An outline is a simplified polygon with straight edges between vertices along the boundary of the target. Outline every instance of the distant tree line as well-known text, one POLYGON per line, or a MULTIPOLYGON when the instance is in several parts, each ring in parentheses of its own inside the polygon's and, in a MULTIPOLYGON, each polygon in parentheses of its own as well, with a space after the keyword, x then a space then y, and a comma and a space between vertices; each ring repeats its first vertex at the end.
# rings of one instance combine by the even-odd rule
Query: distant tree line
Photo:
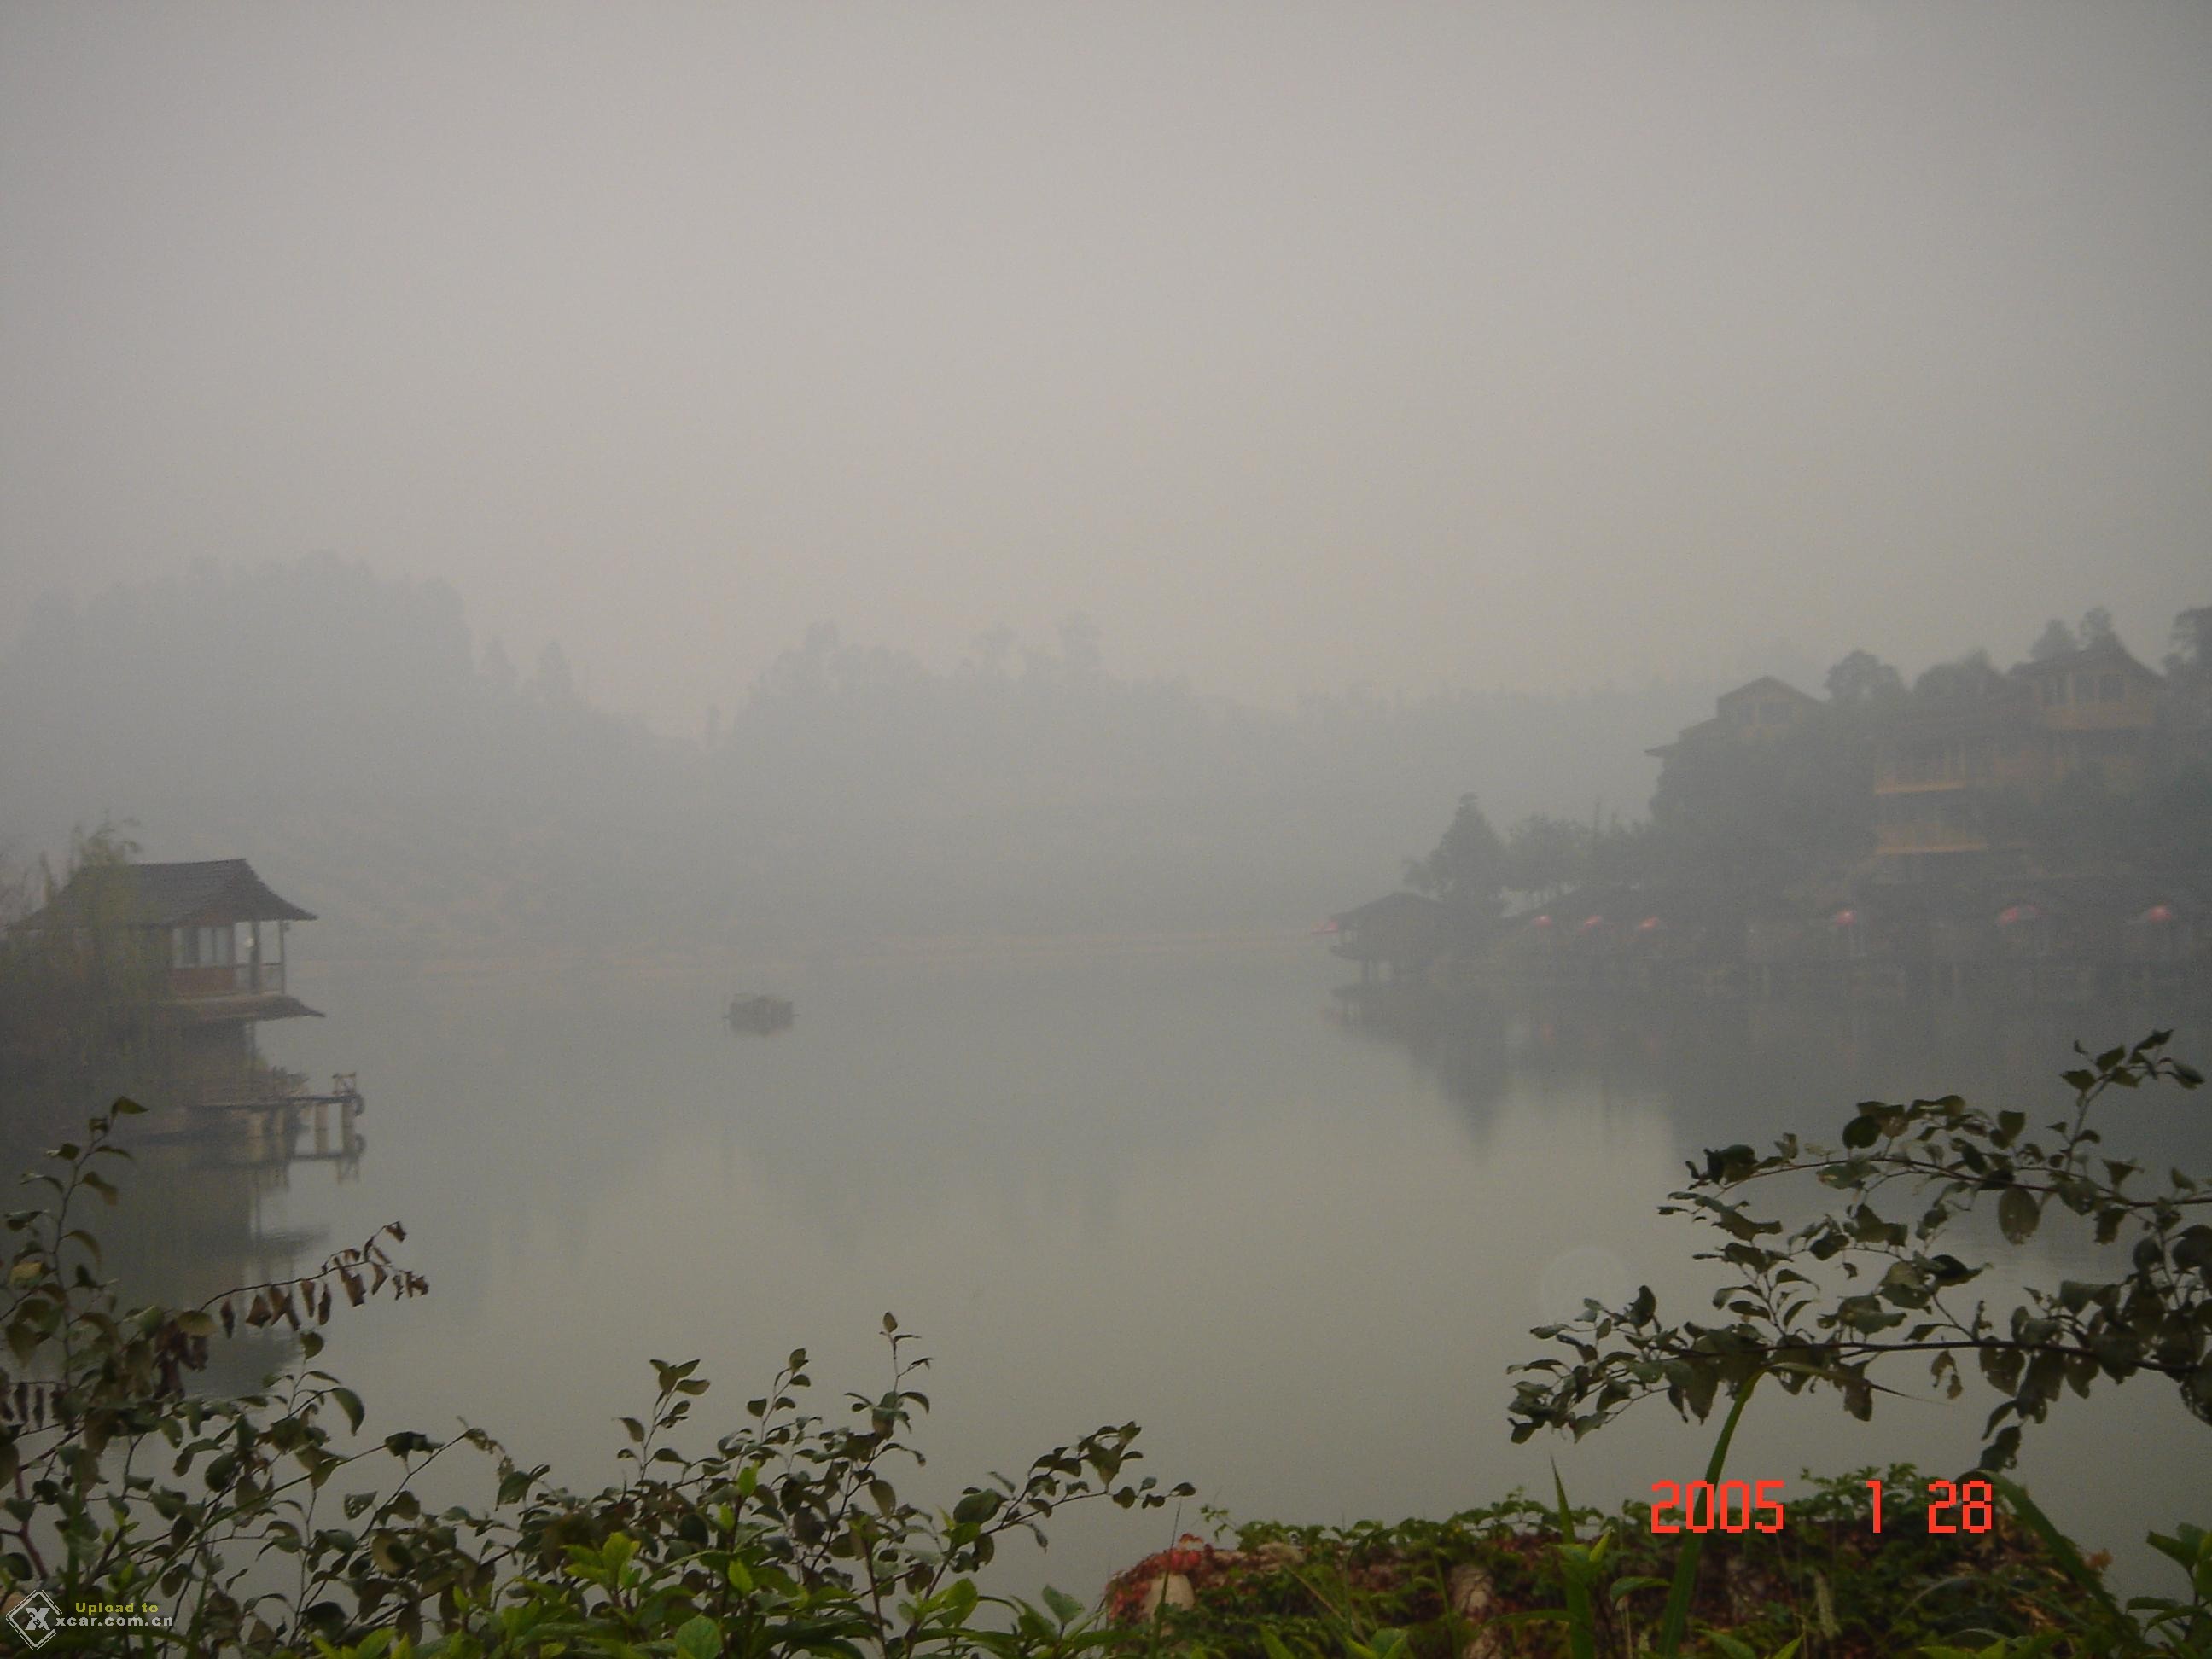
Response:
POLYGON ((1695 684, 1552 697, 1463 694, 1403 698, 1353 688, 1273 710, 1113 670, 1096 623, 1072 616, 1043 643, 993 627, 949 666, 816 627, 679 738, 595 705, 582 664, 557 643, 521 653, 473 633, 458 596, 440 584, 390 580, 336 556, 216 568, 41 608, 22 636, 0 652, 1 842, 21 855, 60 846, 70 825, 111 811, 136 819, 153 859, 238 854, 318 911, 317 954, 374 956, 632 949, 906 933, 1096 932, 1302 926, 1335 895, 1364 885, 1449 806, 1455 772, 1497 779, 1486 797, 1531 810, 1555 799, 1627 799, 1642 789, 1644 732, 1687 717, 1714 688, 1695 684))
MULTIPOLYGON (((1545 895, 1593 881, 1790 879, 1863 855, 1873 733, 1883 708, 1981 671, 1941 665, 1912 684, 1863 650, 1847 654, 1827 676, 1828 720, 1772 752, 1679 758, 1640 819, 1650 741, 1711 711, 1711 683, 1554 696, 1452 693, 1412 698, 1354 688, 1274 710, 1114 670, 1096 623, 1072 616, 1042 644, 993 627, 948 667, 820 625, 760 671, 691 737, 672 738, 594 704, 577 659, 555 642, 515 658, 472 631, 459 597, 441 584, 384 580, 357 562, 321 557, 191 572, 73 605, 49 602, 0 656, 1 849, 58 848, 70 824, 127 813, 156 859, 239 854, 319 913, 318 953, 388 956, 662 947, 905 933, 1095 932, 1283 927, 1366 886, 1436 830, 1471 779, 1503 834, 1449 833, 1413 878, 1441 892, 1545 895)), ((2155 846, 2186 842, 2197 782, 2176 781, 2174 796, 2136 799, 2109 814, 2069 794, 2033 804, 2060 840, 2088 821, 2155 846)), ((2169 682, 2203 708, 2207 610, 2178 623, 2169 682)), ((2059 632, 2079 642, 2110 626, 2095 612, 2059 632)))

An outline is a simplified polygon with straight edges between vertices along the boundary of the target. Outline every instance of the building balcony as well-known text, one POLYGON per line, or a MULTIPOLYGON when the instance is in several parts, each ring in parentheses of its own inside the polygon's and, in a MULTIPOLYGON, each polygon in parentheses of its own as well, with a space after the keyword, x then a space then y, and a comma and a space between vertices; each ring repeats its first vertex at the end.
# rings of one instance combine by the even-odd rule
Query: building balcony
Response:
POLYGON ((1979 852, 1989 850, 1990 843, 1985 836, 1953 826, 1936 824, 1923 825, 1878 825, 1876 854, 1881 855, 1936 853, 1979 852))
POLYGON ((256 994, 283 994, 285 991, 285 963, 278 961, 256 964, 246 963, 172 968, 168 977, 171 997, 181 1002, 256 994))

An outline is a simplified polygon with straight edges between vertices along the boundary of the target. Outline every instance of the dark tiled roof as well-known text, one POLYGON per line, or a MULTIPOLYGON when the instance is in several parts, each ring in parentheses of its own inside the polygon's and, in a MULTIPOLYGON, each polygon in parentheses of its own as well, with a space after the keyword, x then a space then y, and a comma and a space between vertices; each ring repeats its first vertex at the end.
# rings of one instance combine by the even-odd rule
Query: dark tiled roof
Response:
POLYGON ((1449 908, 1438 900, 1401 890, 1331 917, 1340 925, 1358 926, 1389 915, 1414 915, 1425 919, 1441 918, 1449 908))
POLYGON ((2041 659, 2019 664, 2011 672, 2014 675, 2027 678, 2055 672, 2100 666, 2124 665, 2154 682, 2162 683, 2162 676, 2132 656, 2116 638, 2107 637, 2086 647, 2041 659))
POLYGON ((1765 695, 1778 690, 1807 705, 1818 705, 1820 700, 1773 676, 1760 677, 1717 697, 1717 705, 1724 705, 1751 694, 1765 695))
POLYGON ((311 921, 315 915, 273 893, 243 859, 193 862, 105 866, 79 871, 48 906, 20 925, 28 928, 82 927, 102 916, 112 917, 131 926, 159 927, 243 921, 311 921))

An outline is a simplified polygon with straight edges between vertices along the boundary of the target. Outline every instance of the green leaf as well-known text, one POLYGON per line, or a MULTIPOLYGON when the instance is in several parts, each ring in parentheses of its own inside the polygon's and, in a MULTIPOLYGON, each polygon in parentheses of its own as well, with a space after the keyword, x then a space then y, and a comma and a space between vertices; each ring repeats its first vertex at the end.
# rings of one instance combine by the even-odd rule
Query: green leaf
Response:
POLYGON ((693 1618, 678 1629, 675 1635, 676 1648, 682 1659, 716 1659, 724 1651, 722 1633, 714 1620, 702 1614, 693 1618))
POLYGON ((2023 1243, 2035 1233, 2039 1217, 2039 1207, 2033 1195, 2023 1188, 2014 1187, 2004 1189, 1998 1204, 1998 1218, 2001 1230, 2008 1242, 2016 1244, 2023 1243))
POLYGON ((352 1389, 343 1387, 334 1387, 329 1395, 346 1417, 351 1430, 358 1433, 365 1419, 365 1409, 360 1398, 352 1389))
POLYGON ((1004 1500, 1000 1493, 986 1489, 974 1489, 966 1493, 955 1505, 951 1516, 955 1524, 981 1524, 988 1521, 997 1513, 1004 1500))
POLYGON ((1558 1522, 1562 1543, 1555 1549, 1563 1571, 1570 1632, 1570 1652, 1573 1659, 1595 1659, 1595 1620, 1589 1595, 1595 1562, 1589 1554, 1574 1546, 1575 1525, 1572 1511, 1555 1462, 1552 1465, 1558 1502, 1558 1522))
MULTIPOLYGON (((1684 1638, 1705 1535, 1693 1534, 1685 1539, 1676 1566, 1654 1653, 1661 1659, 1675 1659, 1684 1638)), ((1733 1405, 1715 1442, 1705 1474, 1706 1482, 1717 1492, 1733 1436, 1758 1382, 1768 1373, 1764 1366, 1751 1372, 1737 1390, 1733 1405)))

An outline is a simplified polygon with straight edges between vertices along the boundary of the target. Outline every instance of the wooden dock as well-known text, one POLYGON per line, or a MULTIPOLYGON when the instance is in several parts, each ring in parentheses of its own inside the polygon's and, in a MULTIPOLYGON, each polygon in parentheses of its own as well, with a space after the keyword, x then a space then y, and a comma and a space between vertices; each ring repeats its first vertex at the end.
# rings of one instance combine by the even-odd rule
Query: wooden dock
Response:
POLYGON ((198 1099, 179 1103, 173 1109, 179 1121, 167 1127, 149 1130, 143 1138, 150 1142, 192 1145, 203 1152, 203 1161, 224 1168, 264 1168, 298 1163, 329 1163, 337 1166, 342 1176, 355 1170, 366 1144, 356 1125, 366 1106, 354 1074, 337 1074, 328 1093, 295 1092, 263 1096, 198 1099))

